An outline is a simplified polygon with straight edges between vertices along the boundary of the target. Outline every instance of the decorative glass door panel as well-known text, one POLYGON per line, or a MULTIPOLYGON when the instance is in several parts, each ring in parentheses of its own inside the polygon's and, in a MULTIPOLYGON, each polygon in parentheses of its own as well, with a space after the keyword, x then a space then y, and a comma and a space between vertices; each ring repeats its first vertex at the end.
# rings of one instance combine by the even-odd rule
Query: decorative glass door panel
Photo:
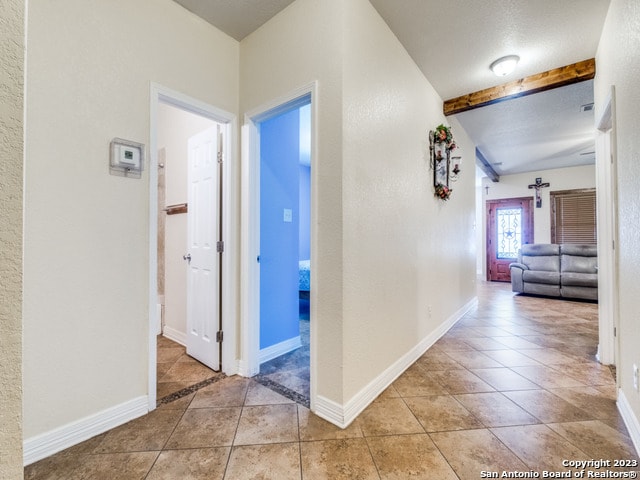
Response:
POLYGON ((518 257, 518 253, 522 244, 522 218, 523 208, 496 208, 497 234, 496 242, 497 246, 497 259, 514 259, 518 257))
POLYGON ((522 245, 533 242, 533 216, 532 211, 533 197, 528 197, 487 201, 487 280, 509 282, 510 278, 509 264, 516 261, 522 245))

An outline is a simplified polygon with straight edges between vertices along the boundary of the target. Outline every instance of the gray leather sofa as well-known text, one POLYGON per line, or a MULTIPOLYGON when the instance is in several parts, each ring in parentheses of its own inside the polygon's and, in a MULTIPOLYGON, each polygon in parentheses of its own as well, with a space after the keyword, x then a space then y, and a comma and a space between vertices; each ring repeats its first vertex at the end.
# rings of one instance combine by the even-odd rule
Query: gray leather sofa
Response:
POLYGON ((553 244, 531 244, 522 246, 519 257, 518 262, 510 264, 512 291, 530 294, 594 300, 598 300, 597 250, 595 245, 553 244))

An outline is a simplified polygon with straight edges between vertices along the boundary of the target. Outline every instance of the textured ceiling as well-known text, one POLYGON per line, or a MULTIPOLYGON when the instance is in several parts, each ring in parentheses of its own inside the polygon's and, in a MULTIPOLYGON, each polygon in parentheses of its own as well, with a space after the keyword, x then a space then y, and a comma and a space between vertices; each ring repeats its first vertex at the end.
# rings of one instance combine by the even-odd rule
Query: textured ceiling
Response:
POLYGON ((608 8, 610 0, 484 0, 480 1, 456 0, 370 0, 373 5, 391 28, 436 90, 444 100, 594 57, 608 8), (495 59, 512 54, 520 55, 521 59, 515 72, 505 77, 496 77, 488 68, 495 59))
POLYGON ((593 104, 593 80, 583 82, 499 103, 457 114, 456 117, 498 174, 510 174, 530 171, 533 164, 536 170, 558 168, 595 163, 594 151, 595 133, 593 111, 581 111, 581 105, 593 104))
POLYGON ((239 41, 254 31, 295 0, 174 0, 178 3, 232 37, 239 41))
MULTIPOLYGON (((445 100, 594 57, 609 5, 609 0, 370 0, 441 97, 445 100), (489 64, 500 56, 518 54, 521 60, 515 72, 505 77, 496 77, 489 69, 489 64)), ((457 115, 466 131, 498 173, 504 174, 593 163, 594 155, 580 155, 594 150, 595 132, 593 114, 580 112, 580 105, 593 102, 592 81, 499 103, 457 115)), ((242 39, 290 4, 294 0, 174 0, 237 40, 242 39)))

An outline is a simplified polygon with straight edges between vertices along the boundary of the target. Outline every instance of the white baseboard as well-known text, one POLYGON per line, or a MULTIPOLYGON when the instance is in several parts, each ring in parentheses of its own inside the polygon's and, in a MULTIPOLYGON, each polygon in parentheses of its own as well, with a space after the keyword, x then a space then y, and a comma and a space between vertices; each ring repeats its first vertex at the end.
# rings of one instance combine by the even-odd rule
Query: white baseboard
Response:
POLYGON ((631 438, 637 453, 640 457, 640 423, 627 400, 622 389, 618 389, 618 394, 617 405, 631 438))
POLYGON ((163 331, 163 335, 169 339, 181 345, 186 347, 187 337, 186 333, 177 330, 171 327, 165 326, 163 331))
POLYGON ((372 381, 347 402, 344 406, 322 396, 316 397, 314 405, 314 413, 328 421, 342 428, 346 428, 356 417, 409 367, 418 359, 459 320, 470 310, 478 304, 477 296, 470 301, 446 320, 441 325, 372 381))
POLYGON ((285 354, 302 346, 300 336, 297 336, 284 341, 266 348, 260 350, 259 355, 259 363, 261 364, 285 354))
POLYGON ((148 413, 148 401, 147 396, 141 396, 50 431, 24 440, 23 451, 23 462, 25 466, 47 457, 91 438, 102 433, 148 413))

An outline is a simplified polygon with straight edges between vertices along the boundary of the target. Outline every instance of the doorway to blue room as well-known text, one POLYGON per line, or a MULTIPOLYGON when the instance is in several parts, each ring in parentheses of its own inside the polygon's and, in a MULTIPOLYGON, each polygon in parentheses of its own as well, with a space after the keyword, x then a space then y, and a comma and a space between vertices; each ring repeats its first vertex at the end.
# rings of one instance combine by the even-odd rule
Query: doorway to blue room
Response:
POLYGON ((310 102, 306 102, 259 123, 260 153, 260 244, 259 248, 260 290, 259 315, 260 319, 259 346, 260 374, 255 378, 262 384, 293 400, 308 406, 310 394, 310 349, 309 345, 310 305, 310 275, 311 154, 310 128, 311 118, 310 102))

